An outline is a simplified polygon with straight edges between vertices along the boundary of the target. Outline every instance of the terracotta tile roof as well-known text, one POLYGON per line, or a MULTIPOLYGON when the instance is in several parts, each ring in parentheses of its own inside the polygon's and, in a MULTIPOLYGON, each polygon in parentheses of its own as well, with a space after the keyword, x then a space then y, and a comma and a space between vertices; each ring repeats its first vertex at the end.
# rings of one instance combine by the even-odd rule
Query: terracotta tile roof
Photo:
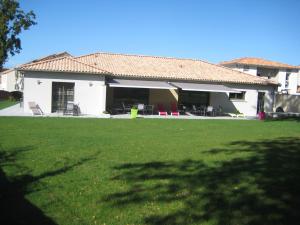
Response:
POLYGON ((23 71, 40 71, 59 72, 69 72, 80 73, 101 74, 107 74, 108 72, 98 68, 94 66, 89 65, 79 61, 71 57, 67 56, 68 57, 53 58, 48 60, 44 60, 36 62, 21 65, 21 66, 17 68, 18 70, 23 71))
POLYGON ((78 57, 64 56, 21 65, 16 69, 23 71, 38 71, 61 72, 87 73, 94 74, 103 74, 118 77, 134 78, 175 80, 198 81, 206 82, 229 83, 254 84, 261 84, 265 85, 270 84, 277 84, 276 82, 263 78, 251 75, 218 65, 212 64, 204 61, 192 59, 184 59, 164 57, 134 55, 107 53, 96 53, 78 57))
POLYGON ((286 64, 278 62, 267 60, 259 58, 247 57, 243 57, 245 58, 240 58, 228 61, 221 62, 220 65, 224 65, 224 66, 228 65, 232 65, 236 64, 245 65, 262 66, 275 68, 294 69, 298 69, 299 67, 286 64))
POLYGON ((65 51, 66 52, 63 52, 57 53, 42 57, 43 58, 36 59, 28 63, 30 63, 36 62, 43 61, 56 58, 71 56, 72 58, 72 55, 65 51))
POLYGON ((118 77, 155 79, 186 80, 192 81, 237 83, 254 84, 278 84, 274 81, 271 81, 264 78, 257 77, 233 70, 222 66, 213 64, 199 60, 162 57, 135 55, 107 53, 95 53, 74 58, 77 59, 76 60, 102 69, 111 72, 111 74, 118 77))

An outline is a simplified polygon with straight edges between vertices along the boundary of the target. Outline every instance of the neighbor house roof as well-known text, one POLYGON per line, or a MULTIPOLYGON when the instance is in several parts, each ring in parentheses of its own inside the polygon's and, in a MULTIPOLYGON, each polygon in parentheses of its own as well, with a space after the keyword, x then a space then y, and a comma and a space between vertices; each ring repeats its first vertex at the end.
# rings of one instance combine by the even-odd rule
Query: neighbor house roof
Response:
POLYGON ((80 73, 105 74, 115 77, 123 78, 148 79, 198 81, 207 82, 230 83, 253 84, 278 84, 275 82, 264 78, 258 77, 224 67, 199 60, 191 59, 184 59, 164 57, 134 55, 107 53, 96 53, 77 57, 69 57, 71 56, 50 59, 22 65, 17 70, 38 71, 69 72, 80 73))
POLYGON ((95 53, 74 58, 79 61, 102 69, 108 71, 113 75, 119 77, 126 77, 150 79, 168 79, 194 81, 236 83, 257 84, 275 84, 275 82, 262 78, 253 76, 224 67, 199 60, 151 56, 105 53, 95 53))
POLYGON ((66 56, 67 57, 53 58, 48 60, 44 60, 36 62, 26 64, 22 65, 16 69, 23 71, 39 71, 60 72, 69 72, 80 73, 101 74, 107 74, 108 72, 98 68, 76 60, 72 57, 66 56))
POLYGON ((66 52, 62 52, 53 54, 37 59, 36 59, 32 61, 28 63, 31 63, 36 62, 43 61, 47 60, 52 59, 63 57, 70 56, 72 57, 72 55, 65 51, 66 52))
POLYGON ((233 60, 221 62, 220 65, 224 65, 225 66, 230 65, 234 65, 238 64, 241 65, 260 66, 276 68, 293 69, 298 69, 299 67, 286 64, 278 62, 268 60, 259 58, 249 57, 245 57, 243 58, 233 59, 233 60))
POLYGON ((0 71, 0 75, 6 74, 12 72, 10 71, 14 71, 14 69, 7 69, 5 70, 1 72, 0 71))
POLYGON ((0 72, 3 72, 9 69, 7 68, 2 68, 1 70, 0 68, 0 72))

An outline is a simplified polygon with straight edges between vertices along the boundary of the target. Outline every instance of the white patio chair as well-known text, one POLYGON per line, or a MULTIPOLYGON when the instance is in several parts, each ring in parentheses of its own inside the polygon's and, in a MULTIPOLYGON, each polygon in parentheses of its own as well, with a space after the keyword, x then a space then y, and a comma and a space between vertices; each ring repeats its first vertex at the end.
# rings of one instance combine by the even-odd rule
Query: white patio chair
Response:
POLYGON ((34 116, 35 115, 42 115, 44 114, 40 107, 39 106, 39 105, 34 102, 28 102, 29 107, 31 110, 34 116))
POLYGON ((208 106, 206 110, 206 114, 208 115, 209 113, 211 116, 215 116, 215 111, 213 107, 214 106, 208 106))
POLYGON ((143 104, 138 104, 137 107, 138 111, 142 111, 143 114, 145 114, 145 105, 143 104))
POLYGON ((64 111, 64 115, 73 115, 74 111, 74 102, 72 101, 68 101, 67 104, 66 109, 64 111))

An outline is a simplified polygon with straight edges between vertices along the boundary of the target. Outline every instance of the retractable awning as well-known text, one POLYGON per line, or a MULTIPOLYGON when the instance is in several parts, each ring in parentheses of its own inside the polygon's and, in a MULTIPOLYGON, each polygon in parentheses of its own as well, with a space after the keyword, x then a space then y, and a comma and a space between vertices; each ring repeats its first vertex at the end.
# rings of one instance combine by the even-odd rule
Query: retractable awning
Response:
POLYGON ((155 81, 137 80, 133 80, 117 79, 113 79, 109 81, 108 84, 110 87, 114 87, 133 88, 140 88, 159 89, 178 89, 166 82, 162 81, 155 81))
POLYGON ((216 92, 229 93, 227 92, 234 93, 240 93, 242 92, 228 87, 224 85, 210 84, 205 84, 189 83, 175 82, 171 82, 171 84, 183 90, 190 91, 195 91, 212 92, 216 92))

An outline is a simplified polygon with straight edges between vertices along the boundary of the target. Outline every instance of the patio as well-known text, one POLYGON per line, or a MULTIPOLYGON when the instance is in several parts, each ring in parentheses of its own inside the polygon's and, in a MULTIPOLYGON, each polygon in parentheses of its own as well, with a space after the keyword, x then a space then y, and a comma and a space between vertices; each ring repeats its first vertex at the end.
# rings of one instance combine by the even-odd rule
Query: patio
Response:
POLYGON ((172 116, 167 118, 173 118, 173 116, 179 116, 182 118, 203 118, 207 117, 212 118, 216 117, 225 118, 239 115, 244 117, 243 113, 239 113, 230 99, 230 94, 243 95, 241 91, 236 90, 223 85, 202 84, 158 81, 131 80, 114 79, 108 82, 106 100, 106 110, 116 118, 127 118, 126 114, 130 113, 132 108, 136 108, 142 117, 149 118, 157 118, 156 115, 165 116, 172 116))
MULTIPOLYGON (((141 115, 139 114, 137 118, 137 119, 141 118, 146 119, 183 119, 202 120, 212 120, 210 119, 217 120, 252 120, 257 118, 255 117, 239 117, 221 116, 214 117, 202 116, 196 116, 191 114, 176 116, 166 115, 168 116, 152 115, 141 115)), ((110 115, 110 118, 117 119, 131 119, 131 118, 130 114, 118 114, 116 115, 110 115)))
MULTIPOLYGON (((62 113, 56 113, 46 114, 38 116, 31 113, 25 113, 20 105, 21 104, 17 104, 1 110, 0 111, 0 116, 3 117, 7 116, 9 117, 13 116, 14 117, 52 117, 73 118, 102 118, 123 119, 130 119, 130 113, 120 114, 114 115, 108 114, 104 114, 96 116, 92 115, 78 115, 80 116, 65 115, 62 113)), ((155 115, 146 115, 138 114, 137 118, 152 119, 205 119, 218 119, 222 120, 226 119, 237 120, 243 120, 256 119, 256 117, 241 117, 219 116, 215 117, 201 116, 196 116, 192 114, 188 113, 186 115, 174 116, 169 115, 165 116, 155 115)))

